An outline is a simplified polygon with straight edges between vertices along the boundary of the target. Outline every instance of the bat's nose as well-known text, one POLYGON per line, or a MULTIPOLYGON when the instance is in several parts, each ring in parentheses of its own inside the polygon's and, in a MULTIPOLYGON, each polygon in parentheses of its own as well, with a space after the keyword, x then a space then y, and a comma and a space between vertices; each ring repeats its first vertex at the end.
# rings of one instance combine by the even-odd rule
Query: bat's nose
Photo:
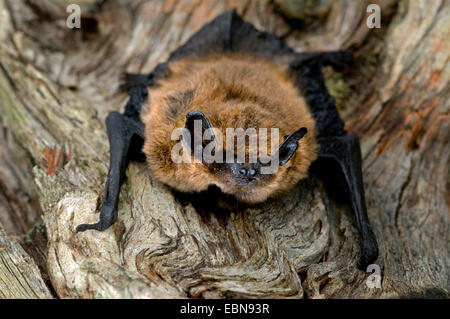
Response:
POLYGON ((255 168, 251 167, 243 167, 239 169, 239 174, 243 177, 250 178, 254 178, 257 174, 257 170, 255 168))
POLYGON ((254 176, 258 173, 257 172, 255 169, 251 168, 250 167, 247 171, 247 176, 252 177, 256 177, 254 176))

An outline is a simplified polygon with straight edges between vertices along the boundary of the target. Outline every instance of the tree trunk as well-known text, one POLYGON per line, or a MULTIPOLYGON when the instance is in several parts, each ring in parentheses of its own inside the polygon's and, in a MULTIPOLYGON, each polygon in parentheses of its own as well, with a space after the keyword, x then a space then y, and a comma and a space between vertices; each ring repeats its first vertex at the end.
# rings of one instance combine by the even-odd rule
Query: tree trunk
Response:
MULTIPOLYGON (((3 130, 0 140, 3 149, 0 154, 0 219, 10 235, 18 236, 59 297, 177 298, 192 297, 351 298, 434 296, 448 298, 450 283, 449 225, 450 109, 449 83, 450 4, 440 0, 378 1, 382 15, 381 29, 369 29, 366 24, 368 1, 320 1, 321 5, 310 8, 307 1, 297 0, 199 1, 128 1, 0 0, 0 111, 3 130), (97 221, 108 167, 108 145, 104 120, 109 111, 121 110, 127 98, 117 90, 122 72, 149 72, 205 23, 232 7, 258 28, 279 35, 292 47, 300 51, 355 49, 356 66, 344 75, 325 69, 327 85, 334 96, 349 131, 360 137, 363 156, 363 172, 369 216, 380 246, 380 256, 376 263, 382 270, 381 288, 369 288, 370 274, 356 269, 359 252, 358 238, 349 208, 330 200, 319 181, 313 178, 303 181, 283 198, 249 209, 239 207, 225 215, 197 204, 192 198, 174 193, 151 176, 145 164, 131 163, 121 194, 118 220, 113 227, 103 232, 74 233, 77 224, 97 221), (81 3, 82 29, 66 28, 66 4, 81 3), (41 214, 46 226, 47 252, 42 254, 45 244, 42 234, 36 242, 24 235, 36 229, 41 214), (42 211, 35 205, 38 198, 42 211)), ((42 289, 30 297, 51 296, 42 289)), ((36 292, 40 283, 26 279, 36 292)), ((0 287, 3 278, 11 278, 11 274, 0 272, 0 287)), ((0 296, 20 296, 8 292, 0 296)))

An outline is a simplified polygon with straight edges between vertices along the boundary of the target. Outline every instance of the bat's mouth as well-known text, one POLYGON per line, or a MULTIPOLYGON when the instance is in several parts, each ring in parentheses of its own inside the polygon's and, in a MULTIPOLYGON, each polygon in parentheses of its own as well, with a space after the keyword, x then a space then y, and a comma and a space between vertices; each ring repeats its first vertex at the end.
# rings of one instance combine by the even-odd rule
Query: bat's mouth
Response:
POLYGON ((255 184, 253 183, 256 182, 257 178, 251 177, 235 177, 235 181, 236 181, 238 185, 246 186, 251 184, 255 184))

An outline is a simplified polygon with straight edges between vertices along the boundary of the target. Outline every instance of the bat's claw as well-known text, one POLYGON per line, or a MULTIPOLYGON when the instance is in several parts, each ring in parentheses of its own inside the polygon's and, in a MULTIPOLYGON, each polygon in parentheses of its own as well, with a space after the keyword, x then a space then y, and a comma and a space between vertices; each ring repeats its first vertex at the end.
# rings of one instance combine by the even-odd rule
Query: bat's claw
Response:
POLYGON ((83 232, 87 230, 94 230, 101 231, 105 230, 111 226, 104 223, 98 222, 99 223, 89 224, 81 224, 76 227, 76 232, 83 232))
POLYGON ((83 232, 90 229, 97 229, 98 225, 98 223, 94 224, 81 224, 76 227, 76 232, 83 232))
POLYGON ((101 231, 105 230, 111 226, 115 221, 117 214, 117 213, 116 209, 112 209, 111 210, 109 206, 104 205, 101 212, 99 222, 92 224, 81 224, 76 227, 76 232, 83 232, 87 230, 94 230, 101 231))

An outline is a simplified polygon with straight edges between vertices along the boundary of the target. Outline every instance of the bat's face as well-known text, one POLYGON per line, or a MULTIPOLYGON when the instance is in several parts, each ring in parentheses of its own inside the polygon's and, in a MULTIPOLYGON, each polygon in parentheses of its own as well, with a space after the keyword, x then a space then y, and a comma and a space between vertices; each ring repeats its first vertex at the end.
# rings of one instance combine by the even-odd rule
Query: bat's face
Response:
POLYGON ((303 167, 303 171, 299 173, 298 169, 287 168, 293 165, 286 165, 295 155, 302 138, 309 131, 304 127, 300 128, 288 135, 280 145, 278 135, 273 143, 276 147, 271 151, 259 149, 261 135, 255 134, 254 139, 250 138, 245 134, 241 136, 237 135, 232 149, 224 147, 223 141, 227 138, 213 133, 208 120, 204 114, 196 110, 187 114, 185 132, 182 138, 186 147, 195 158, 201 161, 213 177, 213 184, 221 188, 223 192, 233 195, 241 201, 252 203, 262 202, 279 190, 282 183, 289 184, 290 176, 286 176, 287 171, 293 172, 298 176, 306 174, 307 166, 303 167), (201 140, 206 134, 208 141, 201 140), (207 129, 211 129, 210 133, 204 134, 207 129), (243 141, 241 145, 238 141, 243 141))

